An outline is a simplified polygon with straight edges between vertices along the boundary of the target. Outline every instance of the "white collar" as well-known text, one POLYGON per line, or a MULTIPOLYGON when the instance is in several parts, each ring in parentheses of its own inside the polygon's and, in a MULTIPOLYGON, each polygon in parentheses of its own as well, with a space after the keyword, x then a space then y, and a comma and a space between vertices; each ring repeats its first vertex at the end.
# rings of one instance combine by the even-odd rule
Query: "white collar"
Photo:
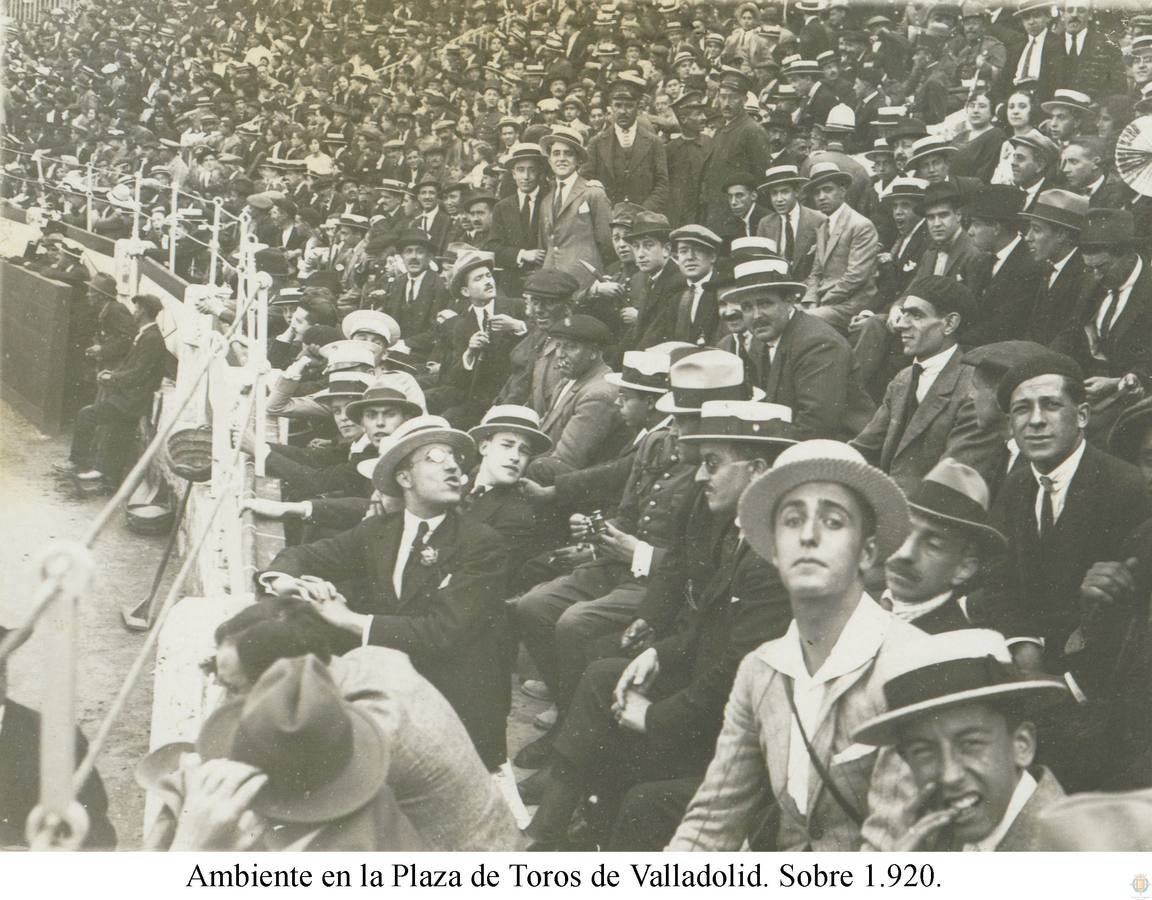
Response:
POLYGON ((809 674, 804 659, 798 627, 794 619, 783 637, 766 643, 756 652, 760 658, 778 671, 798 681, 810 681, 814 683, 826 683, 855 671, 873 659, 881 646, 894 617, 877 604, 868 594, 864 592, 821 667, 814 673, 809 674))
POLYGON ((472 306, 470 307, 473 312, 473 315, 479 319, 481 313, 487 313, 490 318, 495 315, 494 305, 496 301, 492 300, 487 304, 481 307, 472 306))
POLYGON ((561 190, 566 194, 572 187, 578 175, 578 171, 573 171, 568 177, 562 180, 557 178, 557 181, 561 190))
POLYGON ((1069 261, 1072 255, 1076 252, 1076 248, 1073 248, 1067 255, 1057 262, 1052 264, 1053 271, 1052 276, 1058 276, 1059 274, 1069 261))
POLYGON ((150 328, 154 327, 158 328, 156 321, 152 321, 147 323, 138 329, 136 337, 138 337, 150 328))
POLYGON ((1009 243, 999 250, 995 251, 994 255, 999 262, 1004 262, 1022 240, 1021 234, 1017 233, 1009 243))
POLYGON ((1038 787, 1037 782, 1028 771, 1024 770, 1021 774, 1006 809, 1003 817, 997 826, 990 834, 980 841, 974 844, 965 844, 963 850, 968 851, 989 852, 994 851, 1004 838, 1038 787))
POLYGON ((922 367, 922 379, 926 374, 934 378, 942 370, 958 349, 958 345, 954 344, 952 346, 923 360, 917 358, 913 361, 922 367))
POLYGON ((527 193, 522 192, 517 189, 517 194, 519 199, 522 204, 525 197, 529 198, 534 203, 540 192, 540 187, 538 184, 537 187, 531 191, 527 193))
POLYGON ((617 136, 624 136, 634 139, 637 133, 639 120, 636 120, 630 128, 624 129, 614 123, 614 130, 617 136))
POLYGON ((370 437, 365 433, 350 445, 349 450, 349 455, 351 455, 362 451, 372 444, 370 437))
POLYGON ((1041 46, 1044 42, 1048 33, 1048 29, 1047 27, 1037 35, 1033 37, 1029 37, 1029 40, 1035 42, 1041 46))
POLYGON ((1136 262, 1130 274, 1126 280, 1116 291, 1117 297, 1131 291, 1142 272, 1143 266, 1142 258, 1137 253, 1136 262))
POLYGON ((422 282, 423 278, 427 272, 427 270, 422 270, 418 275, 414 276, 409 273, 407 276, 409 281, 414 282, 417 290, 422 282))
POLYGON ((891 591, 886 589, 883 595, 891 604, 891 611, 897 618, 910 623, 944 606, 951 600, 953 592, 950 590, 922 602, 909 602, 901 600, 892 595, 891 591))
POLYGON ((793 226, 795 231, 798 227, 798 221, 800 213, 800 204, 798 202, 793 204, 793 206, 789 212, 782 214, 793 226))
POLYGON ((1085 196, 1091 197, 1102 185, 1106 179, 1106 174, 1102 174, 1085 189, 1085 196))
POLYGON ((1087 445, 1085 439, 1081 437, 1078 447, 1064 460, 1050 472, 1042 473, 1037 470, 1034 465, 1031 466, 1032 472, 1038 483, 1040 478, 1045 476, 1051 480, 1055 491, 1062 491, 1067 487, 1077 470, 1087 445))
POLYGON ((428 525, 428 537, 442 524, 445 519, 447 514, 446 512, 428 519, 423 519, 406 509, 403 514, 404 518, 404 530, 412 532, 414 534, 422 521, 428 525))
POLYGON ((714 271, 709 271, 708 273, 697 281, 688 281, 689 288, 694 289, 698 287, 702 288, 705 285, 711 280, 714 273, 714 271))
POLYGON ((823 82, 817 79, 814 83, 807 96, 809 99, 814 97, 822 83, 823 82))
POLYGON ((847 215, 846 210, 848 206, 846 202, 840 205, 827 219, 828 231, 830 235, 834 228, 838 227, 842 219, 847 215))

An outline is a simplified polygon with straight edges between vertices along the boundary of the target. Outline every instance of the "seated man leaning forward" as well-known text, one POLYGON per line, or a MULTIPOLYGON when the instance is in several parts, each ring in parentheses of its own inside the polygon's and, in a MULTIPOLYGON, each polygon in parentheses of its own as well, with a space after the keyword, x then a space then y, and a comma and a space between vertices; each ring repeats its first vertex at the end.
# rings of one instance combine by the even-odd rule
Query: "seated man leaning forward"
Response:
POLYGON ((294 596, 313 601, 325 618, 345 630, 356 643, 391 647, 408 653, 418 671, 438 688, 460 717, 489 771, 497 769, 505 760, 505 722, 510 706, 509 640, 503 598, 506 554, 501 536, 485 524, 459 515, 465 480, 464 471, 477 450, 472 438, 436 416, 421 416, 404 422, 384 445, 372 479, 378 492, 403 500, 403 511, 368 518, 356 527, 327 539, 282 550, 258 578, 276 596, 294 596), (364 585, 358 596, 345 599, 330 582, 359 577, 364 585))
POLYGON ((1024 677, 1014 667, 1004 637, 991 630, 967 629, 933 636, 899 656, 882 687, 889 710, 865 723, 856 733, 856 739, 866 744, 894 746, 911 770, 917 793, 907 812, 909 827, 892 849, 897 850, 1021 851, 1041 849, 1037 844, 1039 812, 1065 795, 1055 777, 1044 767, 1033 768, 1038 739, 1034 716, 1039 706, 1060 702, 1069 692, 1058 679, 1024 677))

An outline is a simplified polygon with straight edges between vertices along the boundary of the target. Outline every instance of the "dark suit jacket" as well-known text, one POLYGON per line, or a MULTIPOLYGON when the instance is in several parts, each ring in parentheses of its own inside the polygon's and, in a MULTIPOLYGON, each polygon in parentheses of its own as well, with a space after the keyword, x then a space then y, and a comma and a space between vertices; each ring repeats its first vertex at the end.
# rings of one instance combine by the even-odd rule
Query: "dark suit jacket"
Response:
MULTIPOLYGON (((964 283, 978 298, 987 284, 991 266, 991 258, 989 254, 977 248, 965 231, 961 229, 947 249, 947 262, 943 272, 944 277, 953 278, 964 283)), ((906 289, 910 292, 919 280, 932 276, 941 248, 931 241, 926 248, 913 278, 906 289)))
MULTIPOLYGON (((1053 28, 1049 27, 1042 45, 1041 62, 1036 93, 1040 101, 1050 100, 1054 91, 1060 86, 1075 87, 1066 83, 1065 68, 1067 60, 1063 35, 1056 35, 1053 28)), ((1027 52, 1029 39, 1025 35, 1025 43, 1014 48, 1009 47, 1008 60, 1001 74, 1000 94, 1007 96, 1011 91, 1022 56, 1027 52)))
POLYGON ((701 135, 695 138, 677 136, 669 142, 666 153, 667 157, 669 181, 669 194, 666 213, 673 228, 689 223, 702 221, 699 214, 699 187, 705 159, 710 151, 712 137, 701 135))
POLYGON ((526 500, 515 486, 501 485, 489 488, 478 495, 472 494, 466 495, 461 507, 462 516, 467 521, 481 522, 497 532, 504 541, 507 558, 507 597, 513 593, 511 589, 524 563, 545 549, 544 542, 548 536, 542 527, 543 522, 531 504, 526 500))
MULTIPOLYGON (((766 361, 760 363, 756 381, 766 392, 765 401, 789 406, 793 412, 793 421, 801 439, 817 438, 848 439, 866 425, 876 407, 864 391, 854 368, 852 351, 845 338, 832 326, 797 309, 781 335, 769 370, 765 375, 763 368, 766 361)), ((754 340, 751 351, 758 350, 754 340)))
MULTIPOLYGON (((27 846, 25 827, 28 816, 39 802, 40 784, 40 714, 10 699, 5 702, 0 730, 0 847, 27 846)), ((116 833, 107 816, 108 801, 99 773, 93 772, 76 798, 89 817, 89 829, 83 846, 87 849, 114 849, 117 841, 116 833)), ((89 748, 83 733, 76 729, 76 761, 83 759, 89 748)))
POLYGON ((1134 192, 1114 174, 1110 173, 1096 190, 1089 195, 1089 204, 1090 208, 1126 209, 1134 196, 1134 192))
POLYGON ((1023 340, 1027 334, 1030 316, 1045 282, 1045 271, 1035 260, 1022 238, 989 281, 982 295, 978 297, 978 309, 971 326, 961 325, 961 340, 966 347, 1007 340, 1023 340))
POLYGON ((555 389, 566 377, 556 369, 555 345, 546 333, 531 323, 528 331, 509 353, 509 373, 506 381, 494 400, 494 403, 526 405, 532 407, 541 417, 547 412, 555 389))
MULTIPOLYGON (((460 239, 461 233, 452 218, 445 209, 441 206, 434 217, 431 228, 428 232, 431 239, 435 256, 443 256, 448 244, 460 239)), ((409 224, 411 228, 423 229, 423 212, 411 219, 409 224)))
POLYGON ((1053 342, 1075 317, 1082 303, 1082 293, 1092 281, 1086 272, 1080 252, 1076 250, 1061 271, 1050 288, 1048 284, 1049 273, 1045 271, 1030 315, 1027 339, 1047 345, 1053 342))
POLYGON ((958 347, 936 378, 901 433, 901 419, 911 382, 911 365, 901 370, 889 384, 880 406, 869 424, 851 443, 872 463, 888 473, 907 491, 917 483, 943 457, 948 456, 971 465, 983 474, 995 464, 997 445, 1002 443, 997 435, 982 430, 977 422, 972 393, 973 368, 963 362, 963 351, 958 347))
MULTIPOLYGON (((806 279, 811 270, 815 248, 817 228, 828 218, 818 211, 800 204, 799 211, 798 226, 795 230, 793 246, 790 250, 788 258, 792 274, 798 280, 806 279)), ((760 219, 756 231, 757 235, 769 238, 776 242, 778 250, 781 243, 781 216, 768 209, 760 219)))
POLYGON ((642 303, 639 308, 635 329, 636 338, 632 345, 637 349, 644 349, 672 339, 675 328, 681 298, 686 288, 686 280, 674 261, 669 258, 654 280, 649 281, 642 303))
POLYGON ((614 128, 608 126, 588 143, 588 159, 581 169, 581 176, 601 182, 609 199, 613 204, 627 200, 656 212, 663 212, 668 200, 668 166, 664 142, 650 129, 640 122, 632 147, 626 152, 619 143, 614 128))
MULTIPOLYGON (((441 372, 441 381, 451 384, 468 397, 473 404, 485 409, 507 378, 510 366, 509 354, 520 338, 508 333, 491 335, 491 342, 471 371, 464 369, 463 358, 470 339, 480 329, 476 317, 469 307, 448 322, 446 332, 447 356, 446 369, 441 372)), ((524 319, 524 301, 497 296, 494 308, 496 313, 524 319)))
POLYGON ((151 411, 154 392, 158 389, 163 378, 167 353, 159 327, 154 324, 139 332, 121 363, 112 372, 111 379, 103 384, 103 398, 127 416, 139 416, 151 411))
POLYGON ((878 265, 878 292, 881 298, 881 305, 877 311, 887 310, 893 302, 903 296, 908 286, 918 273, 921 260, 930 242, 926 226, 922 219, 915 227, 911 237, 903 248, 898 252, 901 238, 897 238, 888 250, 892 260, 878 265))
POLYGON ((769 153, 768 137, 762 127, 746 113, 741 111, 732 121, 724 123, 716 130, 705 157, 699 184, 700 211, 698 220, 715 231, 721 226, 729 213, 723 194, 722 185, 728 177, 740 172, 761 173, 766 170, 769 153))
POLYGON ((116 300, 109 300, 100 310, 96 318, 95 341, 101 349, 98 361, 101 366, 106 368, 119 364, 129 352, 137 329, 130 312, 123 304, 116 300))
POLYGON ((1058 87, 1082 91, 1098 102, 1107 96, 1128 93, 1129 89, 1122 54, 1118 46, 1108 38, 1093 24, 1086 29, 1083 47, 1078 58, 1067 54, 1067 35, 1061 38, 1065 54, 1063 72, 1058 87))
POLYGON ((453 305, 448 289, 441 275, 430 270, 424 273, 416 295, 410 304, 407 299, 408 277, 403 275, 392 282, 381 304, 374 306, 394 318, 400 326, 402 338, 415 353, 427 355, 434 351, 437 337, 437 314, 453 305))
POLYGON ((511 704, 508 659, 509 640, 503 599, 507 565, 504 539, 490 527, 451 511, 427 542, 428 552, 410 569, 398 598, 391 579, 403 529, 403 513, 374 517, 330 539, 284 549, 270 562, 267 571, 297 576, 308 574, 328 580, 345 580, 351 573, 363 579, 363 595, 348 600, 354 611, 373 615, 368 642, 407 652, 417 670, 441 692, 460 717, 485 764, 491 769, 505 761, 505 722, 511 704))
POLYGON ((639 443, 633 433, 626 438, 614 457, 583 469, 557 475, 554 483, 557 507, 564 512, 602 510, 609 516, 614 515, 616 507, 622 497, 634 464, 639 443))
POLYGON ((1012 549, 989 562, 983 588, 974 595, 968 609, 974 620, 989 623, 1007 636, 1033 636, 1045 638, 1045 661, 1049 672, 1063 672, 1065 642, 1080 622, 1079 590, 1083 577, 1094 562, 1117 559, 1117 551, 1124 539, 1148 518, 1152 509, 1140 471, 1088 444, 1069 486, 1064 507, 1049 539, 1042 544, 1039 537, 1035 507, 1039 486, 1029 466, 1014 471, 1008 476, 992 507, 992 524, 1008 538, 1012 549))
POLYGON ((972 624, 965 614, 956 597, 951 597, 943 605, 927 613, 912 620, 912 624, 929 634, 937 634, 970 628, 972 624))
POLYGON ((523 277, 533 269, 522 267, 518 259, 519 251, 539 248, 540 205, 546 191, 542 187, 537 192, 530 220, 525 221, 520 208, 520 196, 516 192, 501 200, 493 207, 489 240, 486 248, 494 254, 497 271, 496 276, 503 292, 510 296, 520 296, 522 292, 523 277))
POLYGON ((734 238, 757 235, 759 223, 770 212, 769 208, 756 202, 750 211, 747 221, 747 234, 745 220, 737 218, 728 211, 717 230, 717 234, 730 243, 734 238))
POLYGON ((672 339, 703 346, 709 342, 715 333, 719 324, 718 304, 716 283, 717 276, 714 272, 712 276, 704 285, 694 318, 692 315, 692 301, 693 293, 686 285, 678 304, 672 339))

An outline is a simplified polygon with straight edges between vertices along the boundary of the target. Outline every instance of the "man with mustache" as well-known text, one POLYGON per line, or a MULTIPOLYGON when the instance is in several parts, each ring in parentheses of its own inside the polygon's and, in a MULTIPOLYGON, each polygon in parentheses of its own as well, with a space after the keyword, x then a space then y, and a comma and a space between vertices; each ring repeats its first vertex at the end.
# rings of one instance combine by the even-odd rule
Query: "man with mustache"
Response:
POLYGON ((489 771, 496 771, 506 759, 505 722, 510 706, 509 639, 503 602, 506 567, 505 541, 491 527, 460 515, 466 472, 476 453, 474 440, 438 416, 424 415, 405 421, 384 445, 372 479, 376 490, 403 503, 402 511, 370 518, 333 538, 284 549, 258 578, 270 594, 301 597, 314 603, 325 618, 348 633, 349 645, 376 645, 402 650, 454 707, 489 771), (332 583, 338 579, 343 587, 356 582, 357 590, 346 587, 347 597, 332 583))

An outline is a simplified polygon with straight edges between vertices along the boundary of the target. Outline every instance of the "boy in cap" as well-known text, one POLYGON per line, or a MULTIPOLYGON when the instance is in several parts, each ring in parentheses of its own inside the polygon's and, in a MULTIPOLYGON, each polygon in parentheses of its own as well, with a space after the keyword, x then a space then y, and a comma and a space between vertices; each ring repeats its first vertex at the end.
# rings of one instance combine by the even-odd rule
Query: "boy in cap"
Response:
POLYGON ((259 577, 265 588, 278 596, 301 596, 316 603, 321 614, 359 643, 391 647, 408 653, 417 669, 437 687, 459 715, 489 772, 505 762, 505 725, 510 702, 507 635, 502 605, 506 558, 503 539, 489 526, 465 518, 458 512, 464 494, 465 474, 476 452, 473 439, 438 416, 420 416, 403 423, 384 446, 372 478, 377 491, 402 501, 403 511, 370 518, 333 538, 283 550, 259 577), (330 582, 361 578, 364 590, 346 600, 330 582))
POLYGON ((1064 796, 1064 791, 1049 769, 1035 765, 1038 745, 1037 712, 1066 698, 1066 688, 1057 681, 1025 677, 1015 670, 1002 636, 993 631, 969 629, 934 635, 892 662, 882 685, 888 710, 859 726, 855 738, 865 744, 894 747, 909 768, 917 792, 907 811, 911 824, 897 840, 892 850, 1021 851, 1041 849, 1037 843, 1037 819, 1043 810, 1064 796))
POLYGON ((663 214, 641 211, 634 216, 626 238, 639 271, 644 279, 645 298, 637 318, 633 338, 626 342, 637 349, 643 349, 672 339, 680 300, 686 285, 686 278, 671 257, 672 246, 669 240, 671 226, 663 214))
POLYGON ((866 814, 871 814, 876 835, 886 829, 903 772, 891 754, 857 753, 853 733, 857 724, 885 711, 877 671, 928 637, 881 608, 864 590, 864 573, 898 547, 908 535, 908 506, 898 486, 845 444, 813 439, 782 451, 771 470, 750 485, 741 499, 737 513, 751 549, 774 563, 788 594, 794 619, 786 634, 745 656, 738 669, 713 759, 668 850, 731 850, 756 837, 767 811, 765 800, 773 798, 780 814, 767 844, 777 849, 858 850, 866 814))

